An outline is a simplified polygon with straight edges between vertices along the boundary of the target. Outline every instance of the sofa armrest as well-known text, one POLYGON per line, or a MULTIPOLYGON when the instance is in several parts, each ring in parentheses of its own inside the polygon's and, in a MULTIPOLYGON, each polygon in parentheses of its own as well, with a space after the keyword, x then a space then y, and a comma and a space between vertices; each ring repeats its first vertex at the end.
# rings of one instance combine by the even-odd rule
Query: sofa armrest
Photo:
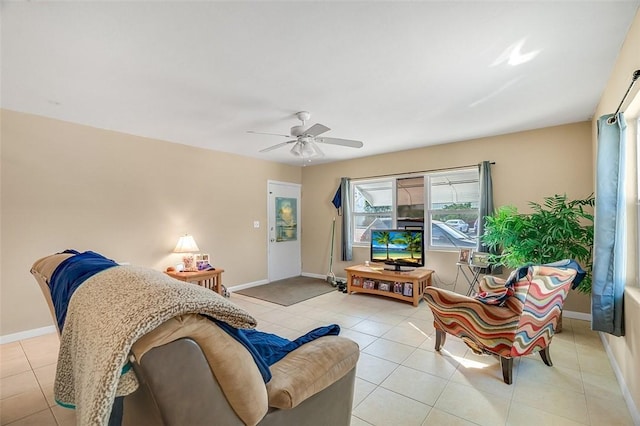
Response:
POLYGON ((74 255, 66 252, 44 257, 34 262, 30 271, 38 283, 48 305, 55 327, 60 335, 60 331, 58 325, 56 313, 51 294, 51 290, 49 286, 51 277, 58 266, 65 260, 74 255))
POLYGON ((151 332, 139 339, 132 347, 132 351, 138 361, 143 362, 145 354, 154 348, 182 338, 189 338, 196 342, 202 350, 210 369, 229 403, 237 415, 247 425, 257 424, 268 411, 268 401, 266 388, 259 371, 248 351, 238 342, 210 320, 200 315, 188 314, 172 318, 151 332))
POLYGON ((301 346, 270 367, 272 374, 272 378, 267 384, 269 406, 284 409, 294 408, 308 398, 321 391, 340 379, 355 367, 359 356, 359 348, 356 343, 346 338, 338 336, 324 336, 301 346))

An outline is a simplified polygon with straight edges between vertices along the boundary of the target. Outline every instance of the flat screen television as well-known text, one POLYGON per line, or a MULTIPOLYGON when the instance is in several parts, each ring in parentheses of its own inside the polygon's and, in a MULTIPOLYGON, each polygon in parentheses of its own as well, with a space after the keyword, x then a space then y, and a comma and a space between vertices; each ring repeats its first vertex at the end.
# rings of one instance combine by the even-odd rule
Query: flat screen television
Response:
POLYGON ((385 265, 392 266, 394 271, 400 271, 402 267, 419 267, 424 266, 425 262, 423 230, 403 229, 371 229, 370 262, 384 263, 385 265))

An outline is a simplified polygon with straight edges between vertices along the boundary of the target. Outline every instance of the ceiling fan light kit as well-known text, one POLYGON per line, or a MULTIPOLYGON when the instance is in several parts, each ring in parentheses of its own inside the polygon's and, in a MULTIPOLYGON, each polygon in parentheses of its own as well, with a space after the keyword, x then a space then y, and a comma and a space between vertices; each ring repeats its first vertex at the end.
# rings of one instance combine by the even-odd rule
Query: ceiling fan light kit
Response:
POLYGON ((330 144, 354 148, 360 148, 364 145, 361 141, 333 138, 318 138, 316 137, 330 130, 327 126, 317 123, 305 130, 306 121, 310 118, 310 113, 305 111, 296 112, 296 116, 303 124, 291 127, 290 131, 290 135, 285 135, 248 131, 248 133, 278 136, 282 136, 295 139, 280 143, 261 150, 258 152, 268 152, 290 144, 294 144, 290 151, 293 155, 304 159, 325 156, 316 143, 330 144))
POLYGON ((299 141, 292 147, 291 152, 295 156, 303 158, 307 158, 320 157, 324 155, 324 154, 316 144, 310 141, 299 141))

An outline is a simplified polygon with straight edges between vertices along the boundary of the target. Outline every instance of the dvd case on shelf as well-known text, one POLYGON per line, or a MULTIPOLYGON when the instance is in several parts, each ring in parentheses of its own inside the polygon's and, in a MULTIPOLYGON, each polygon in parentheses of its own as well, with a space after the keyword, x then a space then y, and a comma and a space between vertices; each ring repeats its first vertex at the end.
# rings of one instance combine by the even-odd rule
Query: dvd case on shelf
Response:
POLYGON ((407 282, 406 281, 403 285, 403 295, 405 296, 412 297, 413 295, 413 283, 407 282))

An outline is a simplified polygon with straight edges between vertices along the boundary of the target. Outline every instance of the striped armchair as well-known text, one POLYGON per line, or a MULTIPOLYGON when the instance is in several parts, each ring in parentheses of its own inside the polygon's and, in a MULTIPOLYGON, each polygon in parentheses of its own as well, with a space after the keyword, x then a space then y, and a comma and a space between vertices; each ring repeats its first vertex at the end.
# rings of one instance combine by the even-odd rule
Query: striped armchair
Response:
POLYGON ((515 270, 507 280, 486 275, 480 282, 478 295, 474 298, 431 286, 425 289, 424 298, 433 312, 436 335, 435 350, 440 351, 445 342, 447 333, 459 337, 477 354, 494 354, 500 357, 504 383, 512 384, 512 369, 514 357, 526 355, 539 351, 543 362, 549 366, 553 365, 549 354, 549 347, 561 314, 562 307, 572 283, 578 275, 580 280, 585 273, 579 268, 542 265, 540 266, 526 266, 515 270))

